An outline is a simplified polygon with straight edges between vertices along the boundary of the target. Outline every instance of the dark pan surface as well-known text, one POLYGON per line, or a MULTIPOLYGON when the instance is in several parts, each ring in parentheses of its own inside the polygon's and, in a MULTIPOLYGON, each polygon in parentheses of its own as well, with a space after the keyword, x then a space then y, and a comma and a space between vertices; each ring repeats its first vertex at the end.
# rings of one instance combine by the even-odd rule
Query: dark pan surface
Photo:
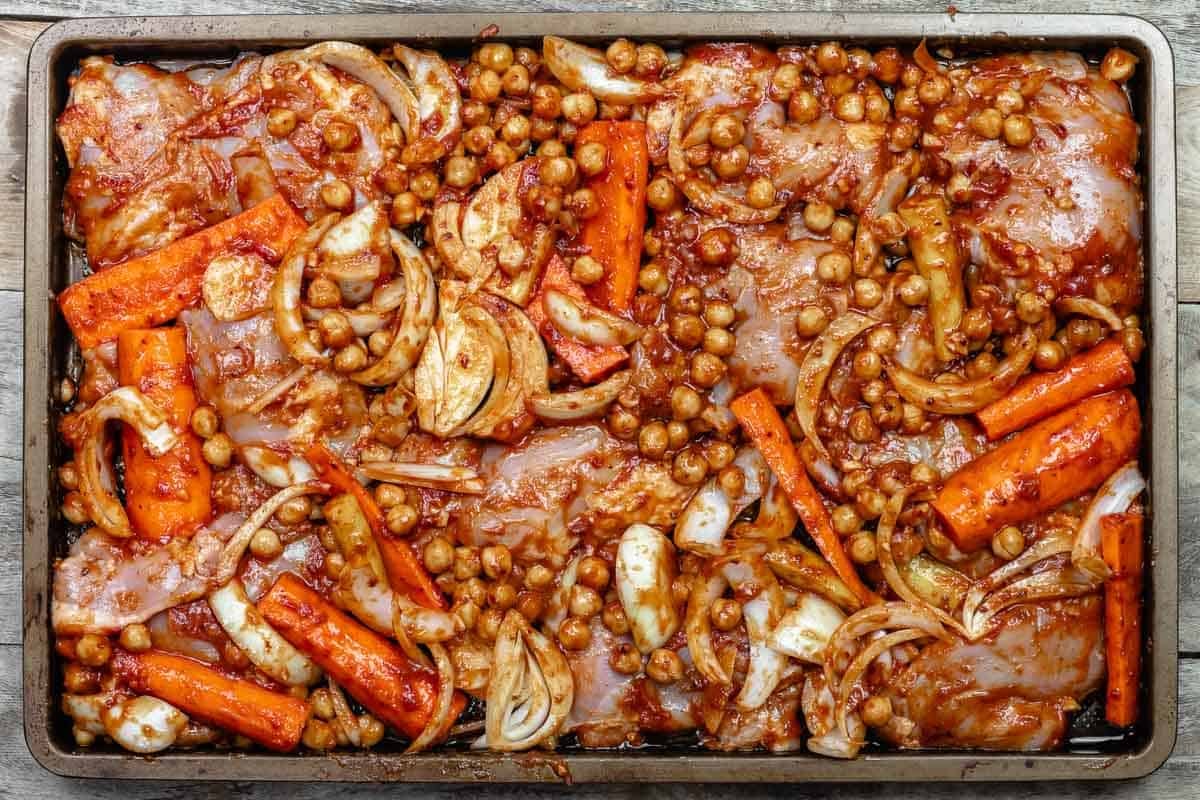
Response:
POLYGON ((24 719, 26 740, 37 761, 62 775, 105 778, 495 782, 844 781, 1123 779, 1146 775, 1164 762, 1174 746, 1177 714, 1178 583, 1175 131, 1173 59, 1166 38, 1153 25, 1134 17, 1090 15, 792 14, 482 14, 189 17, 74 20, 52 25, 35 43, 30 54, 26 218, 24 528, 24 719), (459 751, 404 756, 397 750, 315 756, 181 752, 146 758, 118 752, 76 748, 57 706, 60 680, 49 624, 51 565, 66 547, 51 473, 61 459, 51 387, 72 369, 76 350, 52 300, 55 293, 83 274, 61 229, 61 201, 65 170, 54 136, 53 119, 66 101, 66 78, 82 56, 108 52, 129 60, 226 60, 245 50, 273 50, 336 37, 375 46, 408 40, 436 47, 464 47, 491 24, 505 40, 531 40, 549 32, 585 41, 622 35, 669 44, 695 39, 838 40, 867 44, 953 46, 958 54, 1033 48, 1067 48, 1095 56, 1118 44, 1142 60, 1132 90, 1135 114, 1142 126, 1142 170, 1146 198, 1147 348, 1138 388, 1147 427, 1142 458, 1151 482, 1151 568, 1147 576, 1147 653, 1140 728, 1128 740, 1100 742, 1076 735, 1065 753, 1001 754, 982 752, 879 752, 844 762, 810 755, 717 754, 667 744, 640 750, 505 754, 459 751))

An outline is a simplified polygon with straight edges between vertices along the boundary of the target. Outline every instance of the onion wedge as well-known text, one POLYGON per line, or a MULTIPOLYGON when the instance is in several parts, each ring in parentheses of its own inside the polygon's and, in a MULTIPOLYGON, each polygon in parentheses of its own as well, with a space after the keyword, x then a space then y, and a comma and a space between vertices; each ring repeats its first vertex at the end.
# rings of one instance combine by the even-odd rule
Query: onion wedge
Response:
POLYGON ((256 667, 272 678, 287 686, 310 686, 322 678, 321 669, 289 643, 283 636, 270 626, 250 601, 240 580, 235 578, 207 596, 208 604, 223 629, 256 667))
POLYGON ((418 112, 417 136, 410 139, 402 158, 407 163, 431 163, 449 152, 457 142, 461 132, 461 96, 453 74, 444 60, 434 51, 420 51, 398 44, 391 48, 395 58, 403 65, 416 89, 418 112), (429 128, 430 133, 422 133, 429 128))
POLYGON ((1147 485, 1134 460, 1115 471, 1096 492, 1079 525, 1071 551, 1071 560, 1074 565, 1098 580, 1107 580, 1111 572, 1101 553, 1101 528, 1100 521, 1103 516, 1126 511, 1134 500, 1146 489, 1147 485))
POLYGON ((393 229, 389 232, 391 246, 399 261, 405 284, 405 296, 403 312, 397 315, 392 341, 388 349, 378 361, 350 376, 356 382, 371 386, 383 386, 393 383, 416 363, 430 332, 437 309, 436 286, 431 268, 420 250, 406 237, 393 229))
POLYGON ((271 294, 276 331, 292 356, 302 364, 321 368, 328 364, 329 358, 316 347, 308 337, 301 310, 301 294, 304 272, 309 255, 316 247, 324 235, 340 218, 340 214, 332 213, 323 217, 311 226, 291 244, 276 274, 271 294))
POLYGON ((685 506, 676 523, 674 537, 676 547, 707 556, 717 555, 722 552, 726 532, 735 517, 762 496, 770 473, 766 463, 756 448, 742 448, 737 454, 732 464, 740 469, 745 477, 744 489, 738 497, 730 497, 720 487, 716 477, 709 479, 685 506))
POLYGON ((568 663, 555 644, 536 630, 515 610, 509 610, 497 634, 487 695, 485 735, 487 746, 495 750, 510 752, 531 749, 556 734, 569 713, 574 701, 574 680, 568 663))
POLYGON ((824 652, 833 634, 845 619, 846 615, 834 604, 816 594, 804 592, 799 597, 795 605, 785 613, 777 626, 771 632, 767 640, 768 645, 775 651, 796 659, 819 665, 823 663, 824 652))
POLYGON ((951 415, 963 415, 973 413, 1004 396, 1015 384, 1032 361, 1038 345, 1038 337, 1032 328, 1026 328, 1021 334, 1016 348, 998 366, 992 374, 960 383, 942 384, 923 378, 889 358, 885 359, 888 377, 896 391, 906 400, 932 412, 951 415))
POLYGON ((475 470, 466 467, 450 466, 434 464, 407 463, 383 461, 370 461, 359 464, 359 471, 364 477, 374 480, 470 494, 481 494, 484 489, 483 481, 475 470))
POLYGON ((807 439, 825 459, 831 458, 828 450, 818 435, 816 421, 817 409, 830 372, 837 359, 848 344, 865 331, 877 325, 879 321, 856 312, 849 311, 836 317, 815 341, 810 346, 799 369, 795 399, 795 414, 798 422, 807 439))
POLYGON ((631 371, 625 370, 616 373, 601 383, 577 391, 534 395, 529 400, 531 409, 541 418, 559 421, 577 420, 601 415, 629 383, 632 376, 631 371))
POLYGON ((519 390, 519 385, 511 379, 511 352, 500 326, 491 314, 481 308, 472 305, 465 308, 462 313, 465 320, 478 328, 491 352, 494 367, 491 387, 486 399, 470 417, 450 432, 450 436, 460 436, 472 432, 478 427, 491 428, 502 421, 502 415, 513 407, 514 396, 519 390))
POLYGON ((712 644, 710 610, 712 606, 724 593, 728 585, 724 577, 718 574, 697 574, 693 579, 689 594, 684 626, 690 655, 697 670, 709 683, 726 685, 732 682, 731 676, 721 663, 712 644))
POLYGON ((588 303, 581 302, 563 292, 549 288, 545 293, 543 302, 547 315, 556 329, 568 337, 589 345, 604 346, 627 345, 637 340, 642 334, 642 327, 588 303))
POLYGON ((662 95, 664 90, 661 85, 614 72, 601 52, 557 36, 544 36, 543 41, 543 57, 546 66, 554 76, 566 86, 574 91, 587 90, 602 102, 629 105, 645 103, 662 95))

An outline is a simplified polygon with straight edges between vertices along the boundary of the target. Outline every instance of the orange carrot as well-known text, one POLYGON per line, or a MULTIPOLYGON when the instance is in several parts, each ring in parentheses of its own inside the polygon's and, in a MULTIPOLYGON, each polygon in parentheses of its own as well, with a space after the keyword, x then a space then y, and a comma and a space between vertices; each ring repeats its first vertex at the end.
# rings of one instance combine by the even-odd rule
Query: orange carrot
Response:
POLYGON ((992 534, 1004 526, 1023 522, 1099 485, 1121 465, 1135 457, 1140 439, 1140 415, 1135 397, 1126 389, 1090 398, 1028 428, 954 473, 931 504, 947 529, 947 533, 959 549, 971 553, 989 544, 992 534))
POLYGON ((306 451, 305 457, 317 472, 320 478, 342 492, 353 494, 371 527, 393 590, 401 592, 414 602, 429 608, 444 609, 447 605, 444 597, 407 543, 394 538, 386 528, 385 518, 373 496, 350 472, 338 457, 318 441, 306 451))
POLYGON ((1136 721, 1140 672, 1143 557, 1143 516, 1137 512, 1105 515, 1100 521, 1103 558, 1113 572, 1105 586, 1105 636, 1107 671, 1106 717, 1114 726, 1129 727, 1136 721))
POLYGON ((584 185, 594 192, 599 212, 582 223, 581 239, 588 251, 604 268, 604 279, 587 291, 593 302, 615 313, 627 311, 632 304, 639 270, 646 215, 646 192, 649 162, 645 125, 642 121, 597 121, 587 125, 578 132, 574 145, 577 149, 588 143, 598 143, 606 146, 608 167, 598 175, 586 180, 584 185))
POLYGON ((164 412, 180 440, 174 448, 160 457, 151 456, 145 449, 140 436, 132 428, 125 426, 122 439, 125 469, 124 483, 126 506, 132 527, 141 536, 155 541, 167 536, 189 533, 212 517, 211 497, 212 473, 201 452, 201 440, 191 431, 190 420, 197 403, 187 352, 186 333, 181 327, 123 331, 118 338, 119 377, 121 384, 136 387, 164 412))
MULTIPOLYGON (((258 608, 268 622, 286 639, 320 666, 364 706, 386 723, 411 738, 418 736, 427 724, 434 709, 439 687, 439 675, 429 668, 411 661, 385 638, 353 620, 291 573, 284 573, 259 602, 258 608)), ((461 711, 466 699, 457 692, 451 722, 461 711)))
POLYGON ((150 254, 104 269, 66 288, 58 297, 59 307, 82 349, 88 349, 115 338, 123 330, 152 327, 175 318, 178 313, 200 300, 203 274, 209 263, 221 253, 253 250, 275 262, 280 258, 293 238, 306 229, 306 224, 281 195, 275 196, 229 219, 171 243, 150 254))
POLYGON ((186 657, 153 650, 135 654, 119 649, 112 658, 112 671, 134 691, 150 695, 170 703, 192 717, 244 736, 272 750, 291 751, 299 742, 310 713, 309 703, 292 696, 272 691, 250 681, 231 678, 204 664, 186 657))
POLYGON ((1089 396, 1131 385, 1135 379, 1134 366, 1117 340, 1110 339, 1087 351, 1077 354, 1058 370, 1029 376, 1020 381, 1006 396, 981 409, 976 415, 989 440, 996 440, 1012 432, 1026 427, 1089 396))
POLYGON ((730 407, 735 416, 774 473, 796 510, 806 530, 839 577, 864 604, 880 603, 880 598, 863 583, 833 529, 823 499, 812 483, 788 433, 785 423, 775 407, 760 387, 733 400, 730 407))
POLYGON ((578 300, 587 300, 586 295, 582 287, 572 279, 564 263, 556 253, 548 262, 540 287, 526 309, 527 314, 546 342, 580 379, 588 383, 596 382, 628 360, 628 351, 619 345, 605 346, 588 345, 565 336, 554 327, 545 310, 543 303, 546 290, 551 288, 561 291, 578 300))

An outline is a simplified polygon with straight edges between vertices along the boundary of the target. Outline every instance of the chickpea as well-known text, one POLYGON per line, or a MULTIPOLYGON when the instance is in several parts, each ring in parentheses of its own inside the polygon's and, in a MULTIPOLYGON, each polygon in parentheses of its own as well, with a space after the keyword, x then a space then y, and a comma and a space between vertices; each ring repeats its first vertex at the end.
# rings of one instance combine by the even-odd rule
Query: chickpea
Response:
POLYGON ((339 152, 349 150, 357 144, 359 136, 357 126, 338 120, 333 120, 327 124, 322 132, 322 137, 325 143, 332 151, 339 152))
POLYGON ((291 134, 298 125, 298 117, 296 112, 288 108, 272 108, 267 115, 267 128, 270 135, 276 138, 284 138, 291 134))
POLYGON ((705 264, 711 266, 727 266, 735 260, 739 253, 739 249, 736 236, 730 228, 721 226, 709 229, 698 238, 697 247, 701 261, 705 264))
POLYGON ((541 592, 528 590, 518 592, 516 605, 513 607, 524 617, 530 621, 536 620, 541 614, 543 610, 545 601, 544 596, 541 592))
POLYGON ((506 611, 516 605, 517 595, 517 589, 511 582, 497 581, 488 588, 486 599, 488 605, 500 611, 506 611))
POLYGON ((493 103, 499 98, 502 88, 500 76, 496 71, 489 69, 483 69, 469 79, 468 85, 471 98, 483 103, 493 103))
POLYGON ((998 361, 994 355, 988 352, 982 352, 966 364, 966 371, 968 379, 974 379, 986 376, 992 374, 998 366, 998 361))
POLYGON ((597 111, 597 106, 595 98, 587 92, 578 92, 569 94, 562 98, 561 107, 563 116, 570 122, 577 126, 585 125, 595 118, 597 111))
POLYGON ((731 464, 719 469, 717 476, 717 485, 728 498, 739 498, 745 490, 746 477, 744 472, 741 468, 731 464))
POLYGON ((870 73, 881 83, 887 85, 894 84, 899 80, 904 62, 903 57, 895 47, 887 47, 875 53, 871 63, 870 73))
POLYGON ((268 561, 277 558, 282 552, 283 546, 277 533, 269 528, 260 528, 253 535, 249 544, 250 551, 258 559, 268 561))
POLYGON ((466 188, 475 183, 478 178, 478 170, 476 161, 468 156, 453 156, 447 160, 445 167, 445 181, 448 185, 458 188, 466 188))
POLYGON ((411 533, 417 525, 419 516, 415 508, 407 503, 398 503, 387 510, 385 517, 385 524, 389 531, 394 535, 402 537, 411 533))
POLYGON ((64 676, 63 685, 65 690, 71 694, 90 694, 98 692, 100 688, 101 674, 98 670, 70 660, 64 666, 64 676))
POLYGON ((849 92, 838 97, 834 105, 834 115, 839 119, 845 122, 861 122, 866 114, 866 102, 864 96, 857 92, 849 92))
POLYGON ((542 182, 552 186, 566 187, 571 185, 576 180, 576 163, 565 156, 556 156, 542 162, 539 173, 542 182))
POLYGON ((987 339, 992 333, 992 325, 990 315, 983 309, 978 307, 970 309, 964 313, 960 326, 963 333, 970 341, 981 342, 987 339))
MULTIPOLYGON (((580 560, 576 573, 579 586, 585 587, 591 590, 594 594, 603 591, 608 587, 610 580, 610 570, 607 563, 601 558, 597 556, 587 556, 580 560)), ((590 617, 600 610, 598 604, 596 610, 586 615, 590 617)), ((598 601, 600 595, 596 594, 598 601)))
POLYGON ((343 373, 355 372, 364 368, 368 360, 367 352, 364 346, 357 340, 338 351, 334 358, 333 366, 336 371, 343 373))
POLYGON ((854 300, 856 305, 864 309, 872 309, 879 305, 883 298, 883 290, 879 282, 871 278, 859 278, 854 283, 854 300))
POLYGON ((816 233, 824 233, 830 230, 836 219, 835 211, 830 204, 822 201, 815 201, 807 204, 803 212, 803 219, 807 228, 816 233))
POLYGON ((918 117, 924 112, 916 88, 905 88, 897 91, 894 96, 893 103, 896 113, 902 115, 910 117, 918 117))
POLYGON ((684 666, 682 660, 676 652, 665 648, 659 648, 652 652, 645 667, 646 675, 657 683, 665 685, 675 683, 682 679, 684 671, 684 666))
POLYGON ((924 428, 926 421, 926 415, 924 409, 917 405, 905 402, 902 406, 902 416, 901 429, 904 433, 913 434, 918 433, 924 428))
POLYGON ((607 168, 607 149, 604 144, 597 142, 589 142, 575 149, 575 160, 581 172, 588 176, 597 176, 607 168))
POLYGON ((718 598, 710 608, 710 618, 713 626, 722 631, 731 631, 742 621, 742 605, 735 600, 726 598, 718 598))
POLYGON ((300 496, 291 499, 280 506, 275 513, 275 519, 280 523, 286 526, 297 525, 308 520, 313 509, 312 501, 306 496, 300 496))
POLYGON ((358 718, 358 722, 360 741, 363 748, 371 748, 379 744, 386 734, 386 729, 382 721, 369 714, 364 714, 358 718))
POLYGON ((1025 538, 1021 530, 1015 526, 1010 525, 1003 528, 994 535, 991 545, 993 553, 999 558, 1005 561, 1010 561, 1018 557, 1025 548, 1026 544, 1025 538))
POLYGON ((917 97, 923 105, 930 106, 938 105, 948 98, 951 88, 949 79, 940 74, 933 74, 921 81, 917 88, 917 97))
MULTIPOLYGON (((584 187, 577 190, 568 197, 567 204, 569 209, 578 219, 587 220, 595 216, 600 210, 597 196, 592 189, 584 187)), ((596 280, 601 279, 597 276, 596 280)))
POLYGON ((746 191, 746 202, 752 207, 758 209, 765 209, 774 204, 776 199, 776 189, 772 180, 765 176, 760 176, 752 181, 746 191))
POLYGON ((708 463, 699 452, 691 448, 685 448, 678 453, 674 459, 672 466, 672 477, 678 483, 688 486, 698 485, 704 480, 708 472, 708 463))
POLYGON ((465 581, 478 576, 482 570, 480 549, 469 546, 459 546, 454 549, 454 577, 460 581, 465 581))
POLYGON ((1136 327, 1126 327, 1118 334, 1121 345, 1130 359, 1135 362, 1139 360, 1145 348, 1145 339, 1144 335, 1140 329, 1136 327))
POLYGON ((693 419, 700 414, 703 408, 703 400, 697 391, 686 385, 677 385, 671 390, 670 402, 672 415, 675 420, 685 421, 693 419))
POLYGON ((667 423, 668 447, 671 450, 678 450, 689 442, 691 435, 691 431, 687 423, 679 420, 673 420, 667 423))
POLYGON ((716 148, 726 150, 742 142, 745 136, 745 127, 741 120, 730 114, 721 114, 711 124, 709 134, 709 142, 716 148))
POLYGON ((564 649, 571 651, 577 651, 586 648, 590 642, 591 636, 591 630, 586 621, 577 617, 569 617, 559 626, 558 637, 564 649))
POLYGON ((333 727, 329 723, 318 718, 310 718, 305 725, 302 736, 302 742, 308 749, 321 751, 334 749, 337 745, 337 736, 333 727))
POLYGON ((929 293, 929 287, 927 279, 913 272, 903 279, 897 288, 897 292, 900 299, 905 305, 912 307, 923 305, 928 301, 929 293))
POLYGON ((681 313, 674 316, 670 319, 668 330, 672 339, 683 348, 693 348, 701 344, 706 330, 703 322, 698 315, 687 313, 681 313))
POLYGON ((1110 49, 1106 54, 1101 64, 1100 71, 1102 76, 1106 79, 1119 83, 1125 82, 1133 75, 1139 59, 1130 52, 1118 47, 1110 49))
POLYGON ((852 440, 859 443, 869 443, 878 442, 880 435, 880 430, 873 420, 868 410, 864 408, 857 410, 851 414, 848 425, 848 431, 852 440))
POLYGON ((642 657, 638 649, 628 642, 621 642, 615 646, 609 657, 609 663, 612 669, 619 674, 630 675, 639 673, 642 668, 642 657))
POLYGON ((638 444, 640 453, 648 458, 659 459, 663 457, 667 451, 668 441, 666 425, 660 421, 654 421, 642 427, 638 437, 638 444))
POLYGON ((790 121, 801 124, 805 124, 816 120, 821 114, 820 103, 812 92, 806 89, 798 89, 792 93, 787 105, 787 114, 790 121))
POLYGON ((507 119, 500 129, 500 135, 504 142, 514 148, 519 148, 529 140, 531 132, 531 125, 528 117, 518 114, 507 119))
POLYGON ((781 102, 787 100, 800 84, 801 76, 799 66, 791 63, 784 63, 777 67, 774 72, 769 87, 769 92, 771 99, 781 102))
POLYGON ((854 356, 852 364, 852 374, 860 380, 868 381, 879 377, 882 371, 882 359, 879 353, 870 349, 862 349, 854 356))
POLYGON ((887 393, 872 405, 870 412, 872 419, 881 430, 889 431, 894 430, 901 426, 903 422, 903 404, 897 394, 887 393))
POLYGON ((1101 338, 1102 334, 1099 323, 1095 320, 1078 318, 1070 321, 1066 328, 1068 342, 1075 348, 1080 350, 1090 348, 1101 338))
POLYGON ((640 77, 647 78, 657 78, 668 65, 667 55, 661 46, 651 43, 647 43, 638 46, 634 73, 640 77))
POLYGON ((614 405, 608 416, 608 426, 613 435, 620 439, 627 440, 636 435, 640 426, 640 420, 637 414, 618 405, 614 405))
POLYGON ((727 357, 735 351, 736 340, 733 334, 726 330, 719 328, 711 328, 705 331, 703 342, 703 347, 706 352, 718 357, 727 357))
POLYGON ((219 469, 228 467, 232 459, 234 447, 232 440, 227 434, 218 433, 205 441, 202 447, 202 455, 209 464, 219 469))
POLYGON ((215 409, 211 405, 203 404, 196 407, 191 416, 190 425, 194 433, 204 439, 210 438, 217 433, 220 423, 215 409))
POLYGON ((997 108, 986 108, 973 115, 969 124, 974 132, 987 139, 998 139, 1003 131, 1004 116, 997 108))
POLYGON ((151 648, 152 644, 150 632, 144 624, 134 623, 123 627, 119 638, 120 646, 131 652, 142 652, 151 648))
MULTIPOLYGON (((367 345, 368 350, 371 356, 378 358, 386 354, 389 350, 393 340, 393 335, 389 330, 383 329, 372 332, 368 338, 367 345)), ((394 443, 398 445, 398 441, 394 443)))
POLYGON ((609 631, 617 635, 623 635, 628 633, 630 629, 629 623, 627 617, 623 608, 619 602, 614 601, 606 604, 603 609, 601 615, 602 622, 609 631))
POLYGON ((1034 130, 1032 122, 1029 117, 1022 114, 1013 114, 1005 119, 1003 125, 1003 133, 1005 141, 1012 147, 1024 147, 1032 141, 1034 136, 1034 130))
POLYGON ((1023 96, 1016 90, 1012 88, 1005 88, 998 93, 994 101, 994 107, 1002 114, 1006 116, 1022 111, 1025 106, 1025 101, 1023 96))
POLYGON ((831 513, 831 520, 834 530, 843 537, 852 535, 860 530, 863 521, 852 505, 844 504, 835 507, 831 513))
POLYGON ((551 84, 542 84, 536 86, 533 90, 531 98, 531 109, 534 115, 542 119, 551 120, 557 119, 562 114, 563 98, 558 88, 551 84))
POLYGON ((796 317, 795 325, 799 335, 806 338, 817 336, 825 330, 829 322, 828 314, 820 305, 808 305, 801 308, 796 317))
MULTIPOLYGON (((414 223, 421 217, 422 209, 418 196, 410 191, 396 195, 393 199, 390 212, 390 217, 392 224, 398 227, 405 227, 414 223)), ((335 301, 332 293, 323 296, 330 298, 323 301, 323 305, 315 306, 328 308, 340 305, 341 297, 339 289, 335 301)), ((321 278, 316 278, 310 285, 310 303, 311 305, 312 288, 321 278)), ((337 283, 329 281, 330 285, 337 290, 337 283)))
POLYGON ((886 392, 886 385, 881 379, 875 379, 866 382, 860 388, 860 394, 864 402, 872 404, 879 402, 886 392))
POLYGON ((380 483, 375 487, 374 494, 376 502, 382 509, 387 510, 405 501, 406 495, 404 490, 399 485, 388 483, 380 483))
POLYGON ((354 192, 347 183, 341 180, 333 180, 324 184, 320 191, 320 196, 324 204, 332 210, 347 211, 353 206, 354 192))
POLYGON ((873 728, 881 728, 888 724, 894 715, 891 701, 887 696, 876 695, 867 699, 862 708, 861 715, 864 723, 873 728))
POLYGON ((607 49, 605 54, 607 62, 613 71, 619 74, 625 74, 630 72, 636 67, 638 55, 636 46, 627 39, 621 38, 611 43, 607 49))
POLYGON ((1043 296, 1035 292, 1020 292, 1016 299, 1016 306, 1017 316, 1024 322, 1031 325, 1035 325, 1041 322, 1049 312, 1049 303, 1043 296))
POLYGON ((454 546, 445 537, 437 536, 430 540, 425 546, 422 556, 423 563, 427 570, 434 574, 439 574, 447 571, 454 564, 455 558, 454 546))
POLYGON ((852 269, 852 262, 850 256, 840 251, 831 251, 821 256, 817 263, 817 275, 824 283, 843 284, 849 280, 852 269))
POLYGON ((589 619, 599 613, 603 605, 601 597, 597 591, 590 587, 578 583, 572 586, 569 595, 569 610, 572 615, 585 619, 589 619))
POLYGON ((835 42, 825 42, 818 47, 815 54, 815 60, 818 67, 823 73, 827 75, 844 72, 848 65, 848 57, 841 45, 835 42))
POLYGON ((659 176, 650 181, 647 187, 647 203, 652 210, 662 213, 669 210, 676 204, 677 196, 673 183, 667 177, 659 176))
POLYGON ((735 310, 732 305, 727 302, 726 301, 711 301, 705 304, 703 312, 704 321, 711 327, 720 328, 728 328, 735 320, 735 310))
POLYGON ((874 562, 877 557, 876 539, 873 533, 864 531, 855 534, 850 539, 848 545, 848 554, 853 562, 863 565, 874 562))
POLYGON ((859 491, 871 482, 871 473, 859 466, 847 470, 844 474, 841 481, 841 487, 844 494, 850 496, 856 496, 859 491))
POLYGON ((577 258, 572 265, 571 274, 574 280, 587 287, 597 283, 604 278, 604 267, 593 257, 586 255, 577 258))
POLYGON ((356 340, 352 325, 346 315, 339 311, 331 311, 322 316, 317 326, 323 343, 327 346, 333 348, 343 348, 356 340))
POLYGON ((918 462, 911 467, 910 474, 910 478, 914 483, 931 485, 936 483, 940 480, 940 476, 937 470, 933 467, 922 462, 918 462))
POLYGON ((512 65, 514 60, 514 54, 510 45, 499 42, 489 42, 482 45, 477 52, 477 61, 482 67, 498 72, 502 72, 512 65))
POLYGON ((90 667, 101 667, 108 662, 112 654, 111 644, 106 637, 95 634, 85 634, 76 643, 76 656, 81 663, 90 667))
POLYGON ((899 121, 894 124, 889 131, 889 150, 894 153, 903 153, 914 145, 919 135, 919 130, 915 124, 905 121, 899 121))

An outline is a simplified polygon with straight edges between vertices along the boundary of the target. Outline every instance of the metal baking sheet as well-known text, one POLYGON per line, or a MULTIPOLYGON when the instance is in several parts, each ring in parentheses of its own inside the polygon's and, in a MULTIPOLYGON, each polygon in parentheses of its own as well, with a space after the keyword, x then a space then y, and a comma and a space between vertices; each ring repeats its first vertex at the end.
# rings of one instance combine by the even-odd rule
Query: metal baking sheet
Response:
POLYGON ((24 728, 30 751, 45 768, 62 775, 103 778, 488 782, 719 782, 1124 779, 1146 775, 1164 763, 1175 743, 1177 710, 1177 412, 1175 123, 1173 59, 1167 40, 1157 28, 1140 18, 1107 15, 755 13, 703 14, 579 13, 479 14, 179 17, 72 20, 50 26, 32 46, 29 63, 25 294, 24 527, 24 728), (1131 86, 1135 114, 1142 127, 1148 347, 1141 365, 1138 389, 1145 420, 1143 463, 1149 471, 1152 565, 1147 575, 1147 652, 1140 728, 1115 751, 1075 742, 1061 754, 878 751, 847 762, 807 754, 715 753, 667 745, 639 750, 506 754, 458 751, 407 756, 385 750, 325 755, 278 755, 213 751, 177 752, 147 758, 109 750, 76 748, 58 704, 61 679, 49 624, 51 564, 66 548, 51 475, 63 452, 55 432, 51 387, 71 368, 74 346, 52 298, 80 274, 80 260, 71 258, 61 223, 61 199, 66 170, 54 133, 54 119, 65 103, 68 76, 82 56, 108 52, 124 59, 228 59, 245 50, 267 51, 335 38, 376 46, 412 40, 433 47, 464 47, 493 24, 503 40, 532 42, 551 32, 588 42, 622 35, 669 45, 699 39, 811 42, 832 39, 855 44, 914 46, 924 37, 932 47, 951 45, 960 54, 1036 48, 1066 48, 1097 56, 1117 44, 1138 55, 1141 65, 1131 86))

